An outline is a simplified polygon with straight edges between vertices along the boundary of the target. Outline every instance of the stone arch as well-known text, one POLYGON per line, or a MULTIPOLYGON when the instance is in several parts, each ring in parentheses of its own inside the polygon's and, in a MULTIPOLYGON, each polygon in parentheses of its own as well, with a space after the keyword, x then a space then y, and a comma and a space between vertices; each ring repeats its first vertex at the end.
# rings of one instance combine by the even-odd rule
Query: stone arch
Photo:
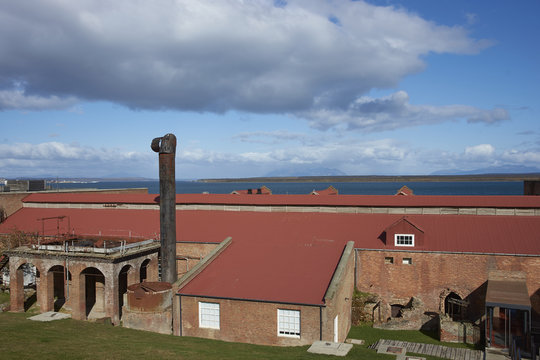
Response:
POLYGON ((127 292, 127 287, 132 284, 137 283, 139 279, 137 277, 137 271, 135 267, 129 264, 125 264, 120 270, 118 274, 118 313, 119 319, 121 319, 122 313, 122 307, 124 304, 124 296, 127 292))
POLYGON ((24 312, 37 302, 37 298, 39 289, 39 282, 41 274, 39 267, 27 259, 23 258, 18 260, 14 259, 10 260, 10 307, 12 312, 24 312), (29 290, 27 294, 25 288, 29 290))
POLYGON ((106 281, 103 272, 94 267, 87 267, 79 273, 79 291, 81 295, 81 307, 84 311, 84 316, 86 319, 97 318, 102 318, 106 316, 105 299, 105 287, 106 281))
POLYGON ((140 266, 140 276, 139 280, 140 282, 147 281, 159 281, 158 274, 157 258, 147 258, 142 261, 142 262, 140 266))
POLYGON ((55 311, 58 311, 64 307, 67 308, 67 303, 69 296, 70 287, 72 280, 71 272, 62 265, 52 265, 47 272, 47 293, 48 295, 46 301, 52 304, 51 308, 55 311))
POLYGON ((447 288, 443 290, 442 290, 439 295, 439 312, 443 314, 447 313, 446 308, 446 300, 448 296, 452 293, 456 295, 461 299, 465 299, 466 297, 465 292, 460 290, 461 289, 453 288, 447 288))

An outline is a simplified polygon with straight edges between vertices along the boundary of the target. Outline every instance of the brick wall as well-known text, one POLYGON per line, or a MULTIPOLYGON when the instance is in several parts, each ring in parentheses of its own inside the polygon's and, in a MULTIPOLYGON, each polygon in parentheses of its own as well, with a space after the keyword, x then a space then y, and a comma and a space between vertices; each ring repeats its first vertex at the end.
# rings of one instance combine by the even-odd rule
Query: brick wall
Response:
POLYGON ((462 298, 470 301, 468 314, 471 319, 477 319, 483 314, 487 279, 489 272, 494 270, 513 271, 520 271, 526 274, 527 284, 533 310, 533 318, 539 320, 540 306, 540 257, 527 257, 491 255, 425 253, 418 253, 403 251, 384 251, 358 250, 357 255, 357 288, 361 291, 377 294, 382 298, 382 318, 387 319, 390 315, 390 304, 406 304, 413 296, 419 298, 425 305, 425 311, 444 312, 444 299, 451 291, 457 294, 462 298), (411 259, 412 264, 402 264, 404 258, 411 259), (385 262, 385 258, 393 258, 393 263, 385 262))
POLYGON ((22 199, 30 193, 0 193, 0 211, 4 210, 6 216, 9 216, 21 208, 22 208, 22 199))
POLYGON ((180 277, 195 266, 199 261, 207 255, 219 245, 219 243, 203 243, 189 242, 191 243, 183 242, 177 242, 176 245, 177 269, 178 273, 178 277, 180 277))
POLYGON ((306 345, 320 339, 320 311, 318 306, 292 305, 225 299, 212 299, 200 297, 181 296, 181 315, 182 319, 181 330, 181 336, 194 336, 234 342, 239 342, 268 345, 295 346, 306 345), (300 310, 301 332, 300 338, 294 338, 278 336, 277 323, 277 309, 300 310), (220 329, 199 328, 199 301, 215 303, 220 303, 220 329))

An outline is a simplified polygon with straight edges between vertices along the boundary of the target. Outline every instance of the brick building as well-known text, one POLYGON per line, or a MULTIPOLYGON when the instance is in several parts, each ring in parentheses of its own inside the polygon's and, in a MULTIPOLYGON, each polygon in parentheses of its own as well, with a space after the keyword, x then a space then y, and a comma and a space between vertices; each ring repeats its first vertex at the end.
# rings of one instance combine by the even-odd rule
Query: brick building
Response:
MULTIPOLYGON (((301 344, 320 339, 332 340, 335 333, 340 341, 348 330, 351 285, 347 285, 350 277, 358 290, 378 295, 379 302, 373 319, 382 322, 400 317, 402 309, 416 299, 422 314, 458 314, 465 319, 476 321, 484 332, 490 316, 507 321, 503 314, 512 313, 514 305, 486 298, 491 273, 511 281, 517 276, 523 284, 529 304, 528 314, 533 323, 540 321, 540 198, 532 196, 365 196, 348 195, 328 196, 293 195, 250 196, 217 194, 186 194, 177 196, 177 243, 176 252, 179 275, 183 277, 176 290, 173 319, 175 334, 209 337, 226 340, 282 345, 301 344), (280 311, 283 319, 297 319, 300 310, 300 337, 280 336, 280 311), (332 298, 329 292, 349 242, 353 242, 352 265, 342 265, 345 270, 332 298), (313 293, 295 298, 291 294, 298 289, 313 293), (498 308, 488 316, 485 311, 490 303, 498 308), (338 318, 337 332, 333 327, 336 314, 338 318), (233 238, 228 245, 222 243, 228 237, 233 238), (214 322, 218 312, 219 330, 214 322), (316 274, 312 280, 305 274, 316 274)), ((36 194, 24 199, 24 207, 0 225, 0 234, 15 228, 44 235, 53 235, 59 232, 115 236, 137 236, 156 238, 159 231, 159 205, 155 195, 141 194, 92 195, 78 194, 36 194), (68 216, 70 224, 45 226, 35 219, 68 216), (87 221, 99 217, 100 221, 87 221)))

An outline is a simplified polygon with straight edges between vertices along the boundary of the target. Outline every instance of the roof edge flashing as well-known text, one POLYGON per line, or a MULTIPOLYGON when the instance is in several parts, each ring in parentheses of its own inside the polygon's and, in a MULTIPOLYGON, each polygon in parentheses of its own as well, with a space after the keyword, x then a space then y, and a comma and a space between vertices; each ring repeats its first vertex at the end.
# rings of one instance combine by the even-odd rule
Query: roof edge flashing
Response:
POLYGON ((341 256, 333 276, 331 280, 327 290, 323 298, 325 303, 327 300, 331 300, 335 295, 344 275, 346 271, 347 264, 354 251, 354 241, 349 241, 346 245, 341 256))

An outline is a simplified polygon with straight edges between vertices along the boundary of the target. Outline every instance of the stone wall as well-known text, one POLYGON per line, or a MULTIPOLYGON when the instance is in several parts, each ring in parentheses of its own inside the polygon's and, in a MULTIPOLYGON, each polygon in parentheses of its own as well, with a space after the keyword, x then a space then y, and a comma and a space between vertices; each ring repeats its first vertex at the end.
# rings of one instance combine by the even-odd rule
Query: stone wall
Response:
POLYGON ((447 342, 451 342, 472 344, 476 344, 481 341, 480 330, 479 326, 474 324, 471 322, 462 322, 454 321, 449 317, 444 315, 440 317, 439 326, 439 333, 440 341, 447 342))

